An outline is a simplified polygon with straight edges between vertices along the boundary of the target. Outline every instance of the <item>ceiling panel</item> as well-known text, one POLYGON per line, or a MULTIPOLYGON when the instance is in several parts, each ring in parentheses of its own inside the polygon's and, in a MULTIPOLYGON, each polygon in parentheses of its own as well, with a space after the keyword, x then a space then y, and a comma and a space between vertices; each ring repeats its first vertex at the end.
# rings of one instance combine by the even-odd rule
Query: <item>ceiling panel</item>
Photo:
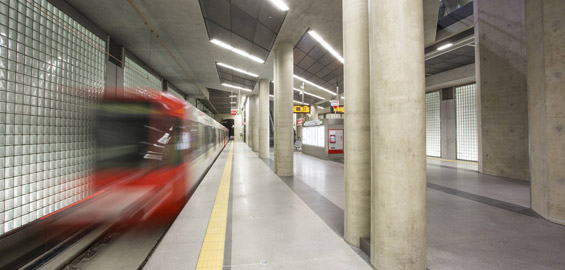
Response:
POLYGON ((426 71, 424 72, 428 75, 431 75, 447 71, 452 69, 471 64, 475 62, 475 50, 474 46, 464 46, 457 49, 443 54, 430 59, 425 62, 426 71))

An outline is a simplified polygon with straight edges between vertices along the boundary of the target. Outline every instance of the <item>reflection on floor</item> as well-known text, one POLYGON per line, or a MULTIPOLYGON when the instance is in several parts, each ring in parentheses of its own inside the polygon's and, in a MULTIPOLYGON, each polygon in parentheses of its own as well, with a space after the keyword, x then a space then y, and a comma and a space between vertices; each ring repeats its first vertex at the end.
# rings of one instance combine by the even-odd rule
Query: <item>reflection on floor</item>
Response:
MULTIPOLYGON (((565 227, 548 222, 540 218, 529 209, 529 183, 522 181, 485 175, 479 173, 471 167, 453 166, 442 161, 428 160, 427 214, 428 218, 428 267, 433 270, 440 269, 564 269, 565 259, 562 252, 565 248, 565 227)), ((333 161, 322 160, 296 152, 294 156, 295 175, 292 181, 300 181, 340 208, 344 209, 344 165, 333 161)))

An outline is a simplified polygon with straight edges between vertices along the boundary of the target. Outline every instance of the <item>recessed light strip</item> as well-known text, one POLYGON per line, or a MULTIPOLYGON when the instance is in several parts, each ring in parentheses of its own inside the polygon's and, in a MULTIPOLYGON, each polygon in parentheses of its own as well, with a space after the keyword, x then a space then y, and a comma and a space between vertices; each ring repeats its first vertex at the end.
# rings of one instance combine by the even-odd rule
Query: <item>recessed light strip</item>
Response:
POLYGON ((344 63, 344 58, 338 53, 316 32, 312 30, 307 32, 317 41, 327 50, 337 59, 342 63, 344 63))
POLYGON ((311 85, 332 95, 336 95, 336 92, 331 91, 323 87, 309 81, 296 75, 293 75, 294 77, 295 78, 306 83, 311 85))
POLYGON ((237 86, 232 85, 227 83, 222 83, 222 85, 228 87, 244 91, 252 92, 252 90, 250 89, 245 88, 237 86))
POLYGON ((228 44, 223 42, 216 39, 212 39, 211 42, 217 45, 226 49, 228 49, 236 53, 246 57, 261 64, 265 62, 263 60, 244 51, 240 49, 235 48, 228 44))
POLYGON ((445 44, 437 48, 438 51, 440 51, 444 50, 453 46, 453 43, 449 43, 445 44))
MULTIPOLYGON (((306 94, 317 98, 320 99, 324 100, 325 98, 318 96, 308 92, 304 91, 304 94, 306 94)), ((298 92, 302 92, 302 90, 295 88, 293 88, 294 90, 298 92)))
POLYGON ((254 77, 258 77, 258 75, 253 73, 248 72, 242 69, 236 68, 232 66, 219 62, 215 63, 219 66, 221 66, 238 72, 254 77))
POLYGON ((279 0, 270 0, 270 2, 282 11, 288 11, 289 9, 289 8, 283 1, 279 0))

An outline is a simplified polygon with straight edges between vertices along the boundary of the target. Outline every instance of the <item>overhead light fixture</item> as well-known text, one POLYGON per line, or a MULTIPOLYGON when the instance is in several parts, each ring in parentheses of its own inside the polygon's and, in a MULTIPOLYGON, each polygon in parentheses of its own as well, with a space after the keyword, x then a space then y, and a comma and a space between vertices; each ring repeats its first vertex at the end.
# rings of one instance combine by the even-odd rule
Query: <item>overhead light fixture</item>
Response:
POLYGON ((239 72, 253 77, 258 77, 258 75, 253 73, 248 72, 242 69, 236 68, 234 67, 223 63, 217 62, 216 64, 223 67, 239 72))
POLYGON ((341 99, 345 99, 342 95, 341 99))
POLYGON ((336 95, 336 92, 331 91, 323 87, 309 81, 296 75, 293 75, 294 77, 295 78, 306 83, 311 85, 332 95, 336 95))
POLYGON ((238 102, 231 101, 233 102, 229 102, 232 104, 236 104, 238 102))
POLYGON ((264 62, 263 60, 244 51, 240 49, 235 48, 228 44, 223 42, 216 39, 212 39, 211 42, 217 45, 226 49, 228 49, 236 53, 246 57, 250 59, 259 63, 263 64, 264 62))
POLYGON ((328 51, 336 58, 342 63, 344 63, 344 58, 338 53, 316 32, 312 30, 308 31, 308 33, 317 41, 328 51))
POLYGON ((230 95, 229 97, 231 98, 236 97, 238 96, 236 95, 230 95))
POLYGON ((268 95, 272 98, 274 98, 274 95, 268 95))
MULTIPOLYGON (((305 94, 321 99, 324 100, 325 98, 318 96, 308 92, 304 91, 304 95, 305 94)), ((302 90, 295 88, 293 88, 295 91, 302 92, 302 90)))
POLYGON ((228 87, 244 91, 252 92, 252 90, 250 89, 245 88, 237 86, 232 85, 227 83, 222 83, 222 85, 228 87))
POLYGON ((324 107, 318 106, 316 107, 319 109, 326 109, 324 107))
POLYGON ((289 9, 289 8, 283 1, 279 0, 270 0, 270 2, 282 11, 288 11, 289 9))
POLYGON ((453 43, 449 43, 445 44, 437 48, 438 51, 440 51, 444 50, 453 46, 453 43))

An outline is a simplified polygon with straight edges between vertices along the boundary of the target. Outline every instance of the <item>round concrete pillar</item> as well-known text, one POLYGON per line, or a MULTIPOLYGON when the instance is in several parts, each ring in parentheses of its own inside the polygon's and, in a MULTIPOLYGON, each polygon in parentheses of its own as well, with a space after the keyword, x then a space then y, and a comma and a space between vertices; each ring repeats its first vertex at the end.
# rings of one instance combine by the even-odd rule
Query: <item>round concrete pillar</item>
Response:
POLYGON ((370 75, 371 154, 372 171, 371 200, 371 262, 376 269, 426 269, 426 169, 425 134, 425 92, 423 18, 422 1, 401 0, 370 1, 369 12, 370 75))
POLYGON ((344 55, 345 61, 344 66, 345 112, 345 145, 344 149, 345 167, 345 203, 344 220, 345 230, 344 237, 347 242, 356 247, 360 247, 360 238, 370 237, 371 175, 370 112, 369 102, 370 98, 368 18, 368 0, 343 0, 343 15, 344 55))
POLYGON ((275 89, 275 131, 276 135, 275 140, 275 172, 280 176, 293 176, 293 139, 294 135, 293 128, 293 113, 292 109, 293 103, 293 45, 289 42, 280 42, 275 49, 276 65, 275 70, 276 74, 275 89))
POLYGON ((253 144, 252 149, 255 153, 259 151, 259 117, 260 119, 259 110, 259 96, 255 95, 256 96, 252 96, 252 100, 253 107, 252 114, 254 115, 253 120, 253 126, 252 130, 253 134, 253 144))
POLYGON ((258 98, 259 108, 259 136, 259 158, 269 158, 270 138, 270 131, 269 114, 270 116, 269 108, 270 104, 269 99, 269 80, 261 79, 259 82, 259 94, 258 98))

